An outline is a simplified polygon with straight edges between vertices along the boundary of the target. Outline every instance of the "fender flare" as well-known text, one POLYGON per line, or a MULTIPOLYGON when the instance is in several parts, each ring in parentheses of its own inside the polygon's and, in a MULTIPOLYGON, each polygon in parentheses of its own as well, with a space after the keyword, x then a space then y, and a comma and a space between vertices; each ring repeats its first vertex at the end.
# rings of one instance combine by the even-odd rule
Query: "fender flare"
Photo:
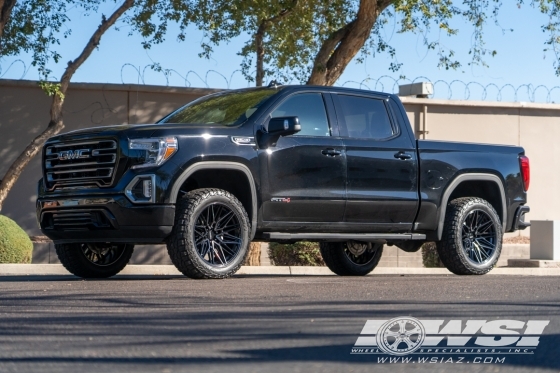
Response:
POLYGON ((493 174, 477 173, 461 174, 453 179, 451 183, 448 186, 443 195, 440 209, 438 226, 437 231, 437 237, 440 241, 442 237, 447 205, 449 201, 449 198, 458 185, 465 181, 470 181, 474 180, 483 181, 490 181, 496 183, 500 191, 502 206, 501 218, 502 222, 503 233, 506 233, 507 217, 507 210, 505 192, 504 187, 500 178, 493 174))
POLYGON ((253 176, 248 167, 240 163, 215 161, 208 161, 206 162, 199 162, 190 166, 184 171, 181 174, 174 183, 170 193, 170 203, 175 204, 181 187, 186 180, 194 173, 200 170, 211 169, 225 169, 241 171, 245 174, 249 182, 251 193, 251 204, 252 208, 251 221, 251 227, 250 238, 253 239, 255 235, 257 226, 257 197, 256 188, 253 176))

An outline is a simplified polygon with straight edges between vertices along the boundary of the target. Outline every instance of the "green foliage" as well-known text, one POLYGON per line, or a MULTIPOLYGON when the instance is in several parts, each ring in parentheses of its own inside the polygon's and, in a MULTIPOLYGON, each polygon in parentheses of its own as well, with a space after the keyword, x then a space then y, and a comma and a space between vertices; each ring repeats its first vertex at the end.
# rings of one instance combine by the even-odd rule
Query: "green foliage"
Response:
POLYGON ((0 215, 0 263, 30 263, 32 255, 33 245, 27 234, 12 220, 4 216, 0 215))
POLYGON ((273 265, 280 266, 326 266, 321 256, 318 243, 302 241, 291 244, 269 243, 268 255, 273 265))
MULTIPOLYGON (((314 60, 321 46, 337 31, 355 20, 359 6, 359 0, 250 0, 206 0, 197 2, 197 11, 188 17, 205 33, 200 56, 209 58, 214 47, 240 36, 248 38, 238 55, 243 56, 242 71, 247 80, 254 81, 256 44, 255 37, 260 25, 269 19, 264 40, 264 76, 287 81, 305 82, 309 77, 314 60), (281 18, 277 17, 288 10, 288 15, 281 18)), ((509 31, 500 27, 498 20, 499 12, 502 6, 502 0, 445 0, 431 1, 409 0, 393 0, 378 16, 368 40, 363 46, 356 61, 363 62, 369 55, 374 56, 378 53, 388 53, 394 60, 388 68, 394 72, 398 71, 402 65, 397 58, 397 52, 385 38, 395 29, 398 33, 411 32, 419 35, 427 50, 438 54, 438 67, 445 69, 459 69, 462 63, 457 59, 455 50, 445 45, 444 37, 458 35, 459 29, 453 25, 465 20, 472 28, 460 32, 472 33, 471 44, 467 46, 471 64, 486 66, 486 58, 495 56, 498 51, 485 47, 484 30, 488 23, 492 22, 503 32, 509 31)), ((549 17, 549 22, 541 28, 550 35, 546 43, 551 46, 556 56, 555 63, 556 73, 560 76, 560 37, 558 31, 560 24, 560 0, 532 0, 529 5, 549 17)), ((518 0, 516 6, 521 7, 523 0, 518 0)))
POLYGON ((87 11, 95 11, 99 1, 93 0, 26 0, 17 2, 12 11, 11 17, 5 27, 0 43, 0 57, 9 56, 16 56, 24 52, 32 54, 32 65, 38 68, 39 75, 47 79, 51 72, 47 67, 50 61, 59 62, 61 55, 54 49, 73 32, 65 26, 69 20, 67 13, 71 7, 78 6, 87 11))
POLYGON ((61 84, 48 82, 46 81, 40 81, 39 84, 41 88, 48 96, 52 96, 56 94, 62 100, 64 100, 65 96, 61 91, 61 84))
MULTIPOLYGON (((150 49, 153 44, 159 44, 163 42, 167 33, 169 22, 173 22, 179 25, 179 33, 176 37, 180 41, 186 40, 186 31, 187 27, 191 22, 193 15, 197 13, 198 1, 170 0, 137 0, 132 12, 123 18, 123 22, 132 28, 129 34, 138 33, 144 38, 142 45, 145 49, 150 49)), ((161 68, 157 62, 151 68, 161 68)))
POLYGON ((445 267, 441 261, 434 242, 427 242, 422 245, 421 252, 422 250, 422 259, 424 267, 429 268, 436 268, 445 267))
POLYGON ((264 60, 265 67, 264 76, 289 81, 295 78, 302 82, 307 80, 316 54, 322 42, 335 30, 343 26, 352 16, 357 9, 355 1, 341 0, 279 0, 275 1, 216 0, 212 1, 199 1, 198 11, 191 19, 205 34, 205 38, 201 44, 202 48, 201 57, 209 58, 214 47, 241 35, 250 35, 239 54, 243 57, 242 72, 248 81, 254 81, 254 56, 256 51, 255 34, 262 23, 266 22, 267 29, 263 42, 265 51, 264 60), (286 12, 286 16, 278 17, 286 12))
MULTIPOLYGON (((48 67, 51 62, 58 63, 62 57, 56 49, 73 32, 69 27, 70 19, 68 15, 70 10, 78 8, 84 16, 98 16, 99 7, 105 3, 112 3, 121 4, 123 0, 18 0, 4 29, 0 42, 0 57, 17 56, 23 53, 29 53, 31 57, 31 65, 37 68, 41 79, 48 80, 52 72, 48 67)), ((167 30, 168 22, 176 22, 180 24, 180 33, 177 37, 181 40, 185 39, 186 26, 190 22, 192 2, 188 2, 181 0, 136 0, 133 8, 123 16, 121 24, 128 26, 130 30, 129 34, 138 33, 144 37, 143 47, 148 48, 153 44, 162 43, 167 30)), ((58 94, 51 86, 44 91, 49 95, 58 94)), ((106 21, 105 15, 101 14, 102 23, 106 21)))
MULTIPOLYGON (((560 1, 556 0, 532 0, 530 3, 531 6, 539 9, 541 13, 547 15, 548 22, 541 27, 542 31, 548 35, 548 39, 544 43, 550 47, 544 49, 544 53, 551 51, 554 55, 554 66, 556 75, 560 77, 560 5, 560 1)), ((518 7, 520 8, 526 1, 521 0, 518 0, 518 7)))

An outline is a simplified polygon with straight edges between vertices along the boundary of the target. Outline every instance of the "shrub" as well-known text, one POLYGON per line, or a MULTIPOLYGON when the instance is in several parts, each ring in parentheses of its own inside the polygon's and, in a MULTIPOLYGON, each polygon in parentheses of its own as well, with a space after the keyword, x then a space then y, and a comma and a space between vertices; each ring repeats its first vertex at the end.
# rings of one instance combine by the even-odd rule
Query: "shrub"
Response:
POLYGON ((444 267, 444 266, 440 259, 436 246, 435 242, 427 242, 422 245, 421 251, 422 249, 422 259, 424 267, 431 268, 435 268, 444 267))
POLYGON ((30 263, 32 255, 33 245, 28 235, 12 220, 4 216, 0 215, 0 263, 30 263))
POLYGON ((269 257, 272 264, 278 266, 326 266, 321 256, 318 243, 302 241, 291 244, 271 243, 270 242, 268 251, 269 257))

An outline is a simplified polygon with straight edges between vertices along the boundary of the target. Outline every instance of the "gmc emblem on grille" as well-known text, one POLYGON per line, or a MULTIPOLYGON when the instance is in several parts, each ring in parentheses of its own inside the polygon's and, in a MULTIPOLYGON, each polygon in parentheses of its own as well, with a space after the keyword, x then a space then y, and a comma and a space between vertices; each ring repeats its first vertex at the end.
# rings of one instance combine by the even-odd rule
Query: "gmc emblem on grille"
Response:
POLYGON ((58 159, 61 160, 69 160, 78 159, 89 158, 89 154, 85 154, 90 151, 88 149, 84 149, 82 150, 74 150, 62 151, 58 153, 58 159))

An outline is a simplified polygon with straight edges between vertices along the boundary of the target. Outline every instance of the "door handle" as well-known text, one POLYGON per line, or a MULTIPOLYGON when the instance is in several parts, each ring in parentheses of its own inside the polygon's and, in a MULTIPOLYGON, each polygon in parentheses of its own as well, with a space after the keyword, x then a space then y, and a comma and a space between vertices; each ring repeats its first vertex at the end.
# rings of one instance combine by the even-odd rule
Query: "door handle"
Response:
POLYGON ((341 152, 332 148, 328 148, 321 151, 323 152, 320 152, 324 155, 334 157, 342 154, 341 153, 341 152))
POLYGON ((404 152, 402 151, 400 151, 394 154, 394 156, 395 158, 403 160, 408 160, 412 158, 412 155, 404 152))

